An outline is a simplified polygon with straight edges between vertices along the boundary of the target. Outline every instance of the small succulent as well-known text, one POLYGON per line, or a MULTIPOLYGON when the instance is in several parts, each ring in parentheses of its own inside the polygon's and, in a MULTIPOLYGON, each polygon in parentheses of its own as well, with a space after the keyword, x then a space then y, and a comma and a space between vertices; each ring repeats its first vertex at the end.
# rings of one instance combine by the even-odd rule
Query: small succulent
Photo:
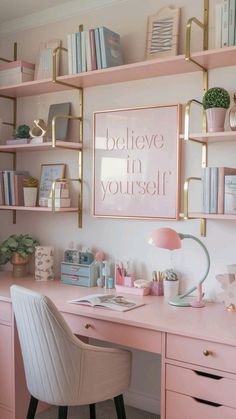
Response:
POLYGON ((228 92, 223 88, 219 87, 213 87, 213 88, 208 89, 203 98, 203 107, 204 109, 215 108, 223 108, 228 109, 230 105, 230 96, 228 92))
POLYGON ((170 281, 174 281, 178 280, 178 277, 176 273, 173 269, 166 269, 166 270, 162 272, 162 276, 164 280, 170 281))
POLYGON ((25 178, 24 177, 23 186, 26 187, 38 187, 38 183, 39 183, 37 178, 31 177, 30 176, 25 178))
POLYGON ((16 129, 14 135, 15 138, 30 138, 30 127, 28 125, 24 124, 23 125, 19 125, 16 129))

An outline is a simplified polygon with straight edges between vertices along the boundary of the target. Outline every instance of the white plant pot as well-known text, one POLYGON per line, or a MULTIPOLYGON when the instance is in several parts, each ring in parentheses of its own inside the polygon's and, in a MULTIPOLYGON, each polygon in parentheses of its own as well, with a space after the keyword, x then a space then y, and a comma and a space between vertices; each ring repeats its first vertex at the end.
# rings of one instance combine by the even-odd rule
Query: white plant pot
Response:
POLYGON ((27 188, 23 188, 24 196, 24 206, 27 207, 34 207, 36 206, 37 196, 37 188, 35 187, 25 187, 27 188))
POLYGON ((178 296, 179 292, 179 280, 172 281, 170 280, 164 280, 164 297, 169 299, 170 298, 177 296, 178 296))

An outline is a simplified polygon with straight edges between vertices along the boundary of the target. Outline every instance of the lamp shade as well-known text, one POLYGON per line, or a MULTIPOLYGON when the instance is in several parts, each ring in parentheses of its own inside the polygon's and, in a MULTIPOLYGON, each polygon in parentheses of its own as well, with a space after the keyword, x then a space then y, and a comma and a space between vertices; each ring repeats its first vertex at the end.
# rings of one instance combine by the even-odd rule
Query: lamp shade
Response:
POLYGON ((173 250, 181 248, 181 240, 179 235, 175 230, 168 228, 159 228, 161 229, 154 230, 151 234, 148 239, 148 243, 159 248, 167 249, 169 250, 173 250))

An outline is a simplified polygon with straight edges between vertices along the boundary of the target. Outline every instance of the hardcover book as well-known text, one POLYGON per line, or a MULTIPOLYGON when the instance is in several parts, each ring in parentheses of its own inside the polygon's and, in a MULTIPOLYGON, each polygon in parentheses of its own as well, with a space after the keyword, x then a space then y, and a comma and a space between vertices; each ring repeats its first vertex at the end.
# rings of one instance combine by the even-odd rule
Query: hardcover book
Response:
POLYGON ((226 175, 225 178, 225 185, 224 204, 224 213, 227 214, 236 214, 236 175, 226 175))
POLYGON ((101 51, 101 56, 102 68, 106 68, 115 66, 119 66, 123 64, 123 60, 122 56, 120 40, 120 35, 116 33, 105 27, 100 27, 99 30, 100 41, 101 51))
POLYGON ((101 59, 101 48, 100 43, 99 28, 96 28, 94 31, 95 42, 95 46, 96 56, 97 69, 101 69, 102 68, 101 59))
POLYGON ((225 186, 225 176, 228 175, 236 175, 236 168, 224 167, 219 167, 218 170, 218 214, 223 214, 224 212, 224 204, 225 186))
POLYGON ((4 187, 3 176, 3 171, 0 171, 0 205, 5 205, 4 187))
POLYGON ((216 214, 218 209, 218 167, 211 167, 210 169, 211 173, 210 190, 210 213, 216 214))

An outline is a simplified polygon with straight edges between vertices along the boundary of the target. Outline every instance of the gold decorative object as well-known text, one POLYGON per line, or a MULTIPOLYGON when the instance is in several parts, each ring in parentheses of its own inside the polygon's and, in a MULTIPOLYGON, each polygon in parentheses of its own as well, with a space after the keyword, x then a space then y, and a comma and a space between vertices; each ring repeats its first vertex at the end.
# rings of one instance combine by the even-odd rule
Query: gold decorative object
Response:
POLYGON ((47 130, 47 126, 43 119, 36 119, 38 120, 34 120, 34 122, 35 126, 32 127, 29 133, 32 138, 38 137, 42 137, 46 135, 47 130))
POLYGON ((229 115, 229 121, 230 127, 232 131, 236 131, 236 93, 235 91, 233 98, 235 104, 234 105, 230 110, 229 115))

